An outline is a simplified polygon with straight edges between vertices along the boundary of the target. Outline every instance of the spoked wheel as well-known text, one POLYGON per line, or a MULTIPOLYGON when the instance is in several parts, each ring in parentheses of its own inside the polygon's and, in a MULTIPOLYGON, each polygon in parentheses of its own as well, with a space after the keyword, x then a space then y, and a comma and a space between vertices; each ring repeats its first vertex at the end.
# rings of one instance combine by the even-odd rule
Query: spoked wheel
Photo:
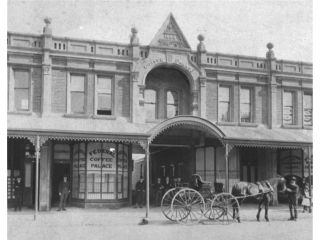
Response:
POLYGON ((200 193, 193 189, 189 188, 184 188, 182 189, 176 193, 172 200, 171 209, 172 212, 176 218, 176 222, 190 224, 199 222, 202 217, 205 210, 205 203, 203 198, 200 193))
POLYGON ((220 193, 215 196, 212 202, 211 206, 211 210, 212 214, 211 216, 214 220, 221 221, 228 224, 234 221, 237 221, 239 214, 240 208, 238 200, 231 194, 229 193, 220 193))
POLYGON ((212 204, 212 200, 214 199, 205 199, 205 208, 203 210, 203 216, 206 216, 204 217, 210 220, 214 220, 214 214, 211 207, 212 204))
POLYGON ((167 191, 162 198, 161 205, 161 210, 164 216, 168 219, 172 221, 175 221, 176 217, 174 216, 172 211, 171 210, 171 203, 174 196, 178 190, 179 189, 173 188, 167 191))

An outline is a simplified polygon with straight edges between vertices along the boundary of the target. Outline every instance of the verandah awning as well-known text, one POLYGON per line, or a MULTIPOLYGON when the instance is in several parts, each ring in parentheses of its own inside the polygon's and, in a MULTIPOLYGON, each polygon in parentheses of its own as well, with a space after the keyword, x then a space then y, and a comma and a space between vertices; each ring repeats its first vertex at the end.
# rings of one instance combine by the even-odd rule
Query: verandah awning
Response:
POLYGON ((230 144, 236 146, 264 147, 279 148, 301 148, 311 146, 313 142, 312 135, 312 130, 300 129, 276 128, 270 129, 263 127, 253 127, 231 126, 219 126, 225 135, 224 140, 230 144))

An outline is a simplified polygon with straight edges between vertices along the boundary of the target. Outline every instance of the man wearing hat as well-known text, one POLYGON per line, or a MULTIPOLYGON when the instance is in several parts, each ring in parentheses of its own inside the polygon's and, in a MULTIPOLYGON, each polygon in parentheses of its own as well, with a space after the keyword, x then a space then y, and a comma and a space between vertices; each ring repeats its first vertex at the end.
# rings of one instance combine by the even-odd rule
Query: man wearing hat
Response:
POLYGON ((21 178, 22 177, 18 176, 15 181, 14 188, 15 204, 15 210, 16 212, 18 208, 19 211, 21 211, 23 198, 23 185, 21 179, 21 178))
POLYGON ((288 200, 290 212, 290 217, 288 220, 292 221, 292 220, 296 221, 298 216, 297 215, 297 193, 299 192, 299 188, 296 184, 296 179, 293 175, 293 177, 291 177, 290 181, 286 189, 286 191, 288 195, 288 200), (293 211, 294 209, 294 215, 293 213, 292 209, 293 211))
POLYGON ((59 186, 59 190, 60 202, 59 207, 57 211, 61 211, 61 209, 65 211, 66 202, 68 197, 68 195, 70 191, 70 185, 68 181, 67 176, 64 176, 62 181, 60 182, 59 186))

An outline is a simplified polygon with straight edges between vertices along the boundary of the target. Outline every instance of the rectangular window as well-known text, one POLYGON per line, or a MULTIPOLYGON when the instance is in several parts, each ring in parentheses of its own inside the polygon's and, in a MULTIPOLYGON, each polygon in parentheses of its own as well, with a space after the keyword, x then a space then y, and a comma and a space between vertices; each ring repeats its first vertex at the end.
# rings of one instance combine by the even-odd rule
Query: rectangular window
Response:
POLYGON ((145 99, 144 105, 146 112, 146 119, 152 120, 156 119, 156 91, 151 89, 147 89, 144 91, 144 95, 145 99))
POLYGON ((286 125, 293 125, 294 123, 294 93, 292 92, 285 91, 283 95, 283 124, 286 125))
POLYGON ((304 94, 303 99, 303 122, 304 126, 312 126, 313 124, 313 109, 312 98, 312 94, 304 94))
POLYGON ((170 117, 178 116, 179 112, 179 106, 178 93, 174 91, 167 91, 167 118, 172 118, 170 117))
POLYGON ((97 110, 96 114, 99 115, 112 115, 112 78, 100 76, 97 79, 96 89, 97 99, 97 110))
POLYGON ((250 122, 252 121, 251 104, 251 89, 247 88, 241 88, 240 91, 240 114, 241 122, 250 122))
POLYGON ((84 113, 85 111, 85 76, 83 75, 71 75, 70 80, 70 87, 71 107, 71 112, 74 113, 84 113))
POLYGON ((223 87, 219 87, 219 94, 218 96, 219 100, 218 113, 219 117, 219 121, 223 121, 226 122, 230 121, 231 117, 230 116, 230 87, 226 87, 222 86, 223 87))
POLYGON ((15 70, 14 73, 14 100, 15 110, 18 111, 27 111, 30 109, 30 105, 29 101, 30 97, 30 82, 29 71, 23 70, 15 70))

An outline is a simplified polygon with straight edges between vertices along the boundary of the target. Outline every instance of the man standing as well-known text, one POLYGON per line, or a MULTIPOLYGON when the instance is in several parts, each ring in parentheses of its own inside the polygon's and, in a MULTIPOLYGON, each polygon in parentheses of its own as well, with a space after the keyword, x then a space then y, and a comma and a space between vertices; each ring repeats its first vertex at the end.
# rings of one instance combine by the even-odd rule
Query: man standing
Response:
POLYGON ((164 186, 163 185, 161 182, 161 178, 157 178, 157 182, 154 187, 155 197, 155 204, 156 206, 160 206, 162 197, 163 195, 164 186))
POLYGON ((287 220, 294 221, 292 220, 297 221, 297 193, 299 192, 299 188, 296 184, 296 178, 293 176, 290 180, 290 182, 287 187, 286 190, 286 191, 288 195, 288 200, 290 212, 290 218, 287 220), (293 213, 292 209, 293 211, 294 209, 294 215, 293 213))
POLYGON ((70 191, 70 185, 66 176, 64 176, 63 179, 64 180, 60 182, 59 187, 59 192, 60 200, 59 207, 57 211, 61 211, 61 208, 64 212, 66 210, 65 208, 68 195, 70 191))
POLYGON ((145 184, 143 177, 141 177, 139 181, 136 184, 136 208, 138 205, 141 209, 142 208, 144 200, 145 190, 146 187, 145 184))
POLYGON ((19 175, 16 179, 14 187, 15 193, 14 191, 15 199, 15 210, 16 212, 18 208, 19 211, 21 211, 23 198, 23 185, 21 179, 21 178, 19 175))

